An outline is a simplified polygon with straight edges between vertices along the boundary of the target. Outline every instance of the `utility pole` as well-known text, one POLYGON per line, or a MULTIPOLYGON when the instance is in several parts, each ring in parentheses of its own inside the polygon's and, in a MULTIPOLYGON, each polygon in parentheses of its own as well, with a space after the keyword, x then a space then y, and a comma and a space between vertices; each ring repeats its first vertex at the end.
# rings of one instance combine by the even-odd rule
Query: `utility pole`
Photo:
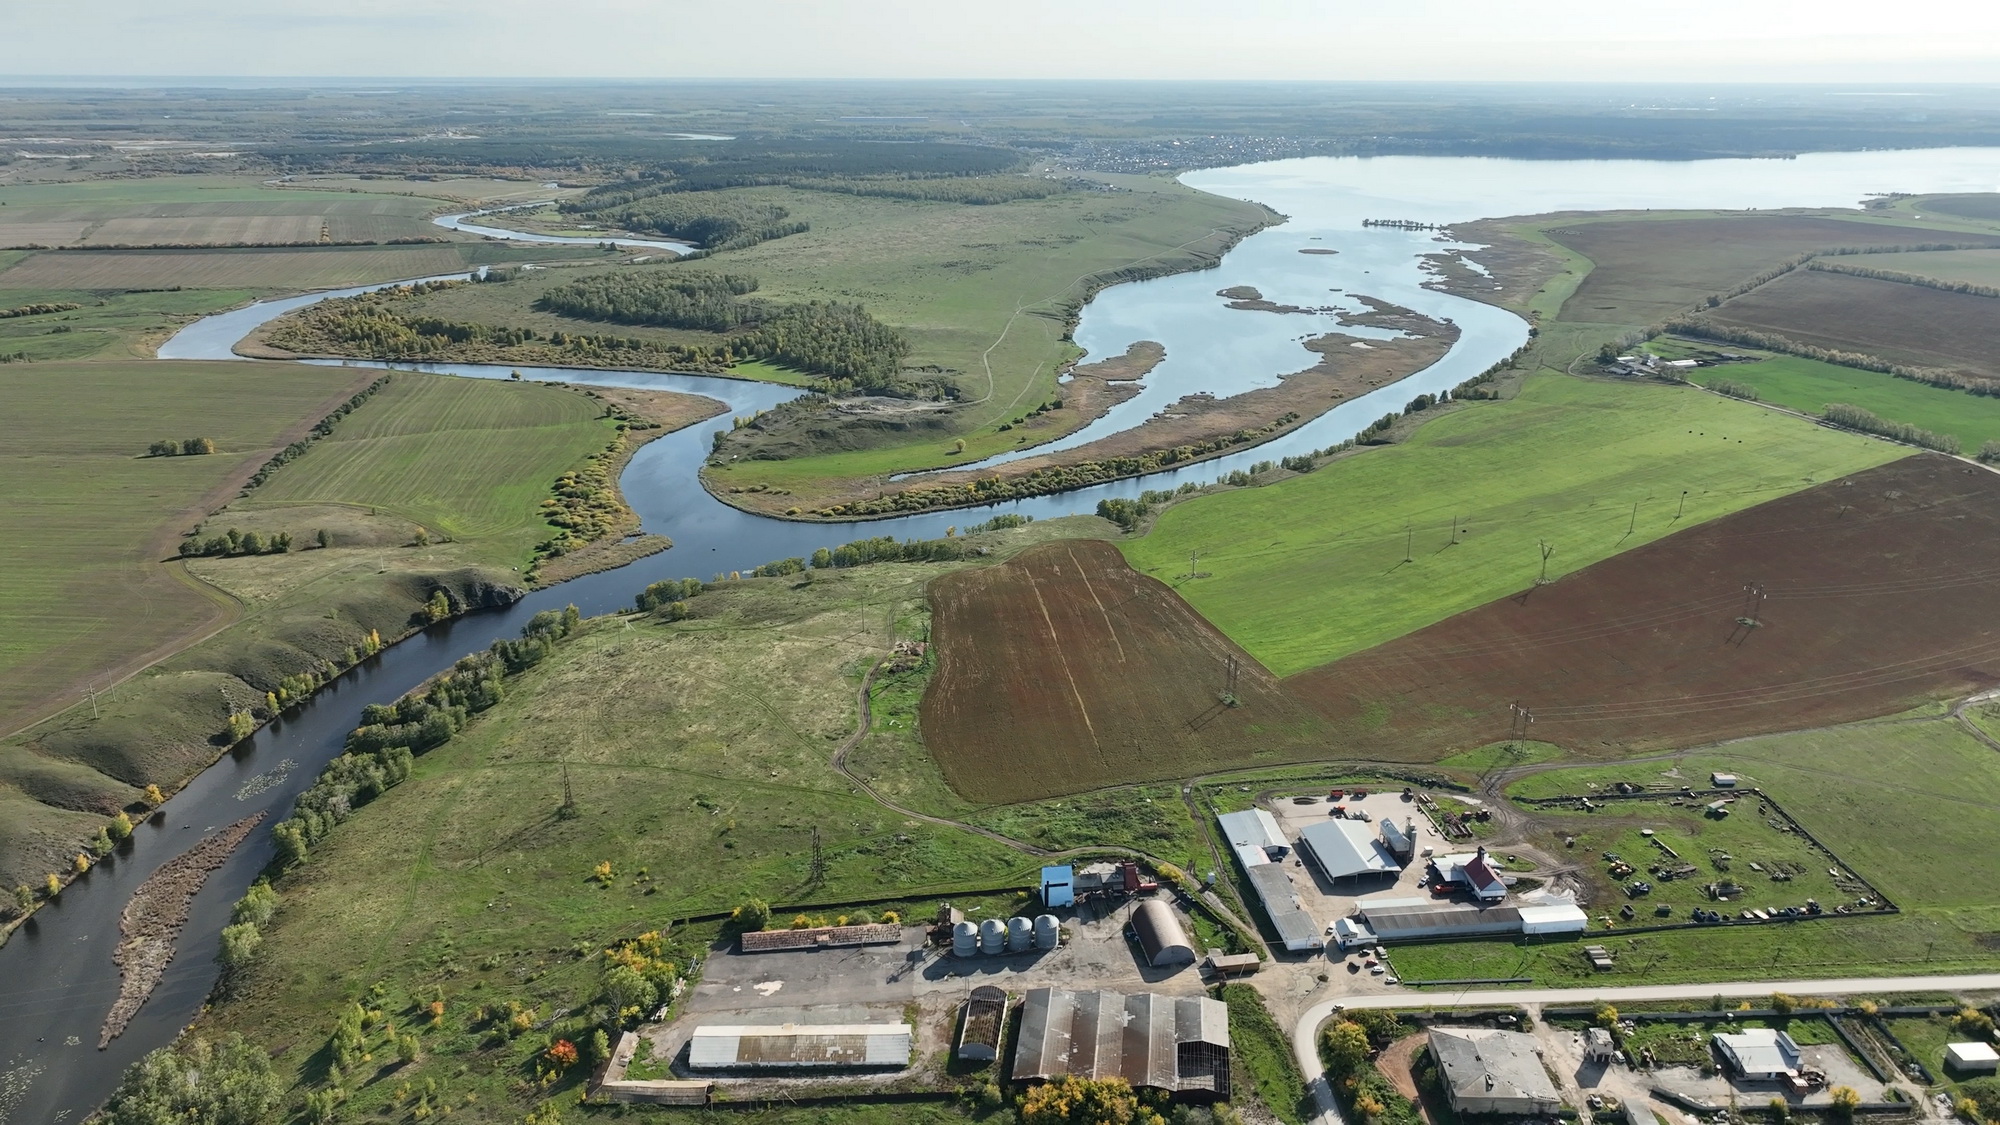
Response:
POLYGON ((1634 533, 1636 526, 1636 516, 1639 506, 1639 502, 1635 502, 1632 510, 1631 519, 1628 525, 1628 536, 1634 533))
POLYGON ((1688 490, 1683 490, 1680 495, 1679 503, 1675 518, 1676 522, 1681 518, 1684 511, 1685 501, 1688 494, 1688 490))
POLYGON ((1406 523, 1406 552, 1403 562, 1408 563, 1412 562, 1413 532, 1413 525, 1406 523))
POLYGON ((99 713, 97 701, 97 695, 94 684, 94 677, 87 682, 87 690, 91 703, 93 715, 93 721, 99 717, 99 713))

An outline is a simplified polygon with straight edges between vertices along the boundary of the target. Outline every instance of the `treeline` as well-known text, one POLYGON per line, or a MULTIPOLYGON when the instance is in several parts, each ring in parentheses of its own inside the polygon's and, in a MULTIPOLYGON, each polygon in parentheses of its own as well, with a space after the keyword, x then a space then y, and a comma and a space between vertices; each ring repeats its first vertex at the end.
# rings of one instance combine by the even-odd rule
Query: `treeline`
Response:
POLYGON ((1024 176, 982 176, 944 179, 796 179, 788 182, 792 188, 864 196, 975 205, 993 205, 1022 200, 1046 198, 1073 190, 1073 184, 1064 181, 1024 176))
POLYGON ((262 249, 328 248, 443 244, 451 240, 437 236, 407 236, 383 240, 370 239, 204 242, 97 243, 86 245, 50 245, 28 244, 19 248, 59 252, 180 251, 262 249))
POLYGON ((266 461, 248 481, 243 490, 244 495, 259 486, 274 472, 306 452, 315 443, 332 432, 337 423, 390 383, 391 375, 384 374, 321 419, 305 437, 293 442, 266 461))
POLYGON ((1910 424, 1882 418, 1865 409, 1847 404, 1834 403, 1825 405, 1823 415, 1828 422, 1845 428, 1873 434, 1955 456, 1960 452, 1960 443, 1956 436, 1932 432, 1910 424))
POLYGON ((613 226, 691 242, 709 252, 739 248, 809 230, 808 222, 789 220, 789 211, 782 206, 735 198, 708 192, 685 192, 662 186, 649 194, 640 194, 635 190, 617 194, 632 197, 610 205, 585 197, 558 204, 563 213, 613 226))
POLYGON ((78 310, 83 306, 77 303, 55 302, 29 304, 6 309, 0 309, 0 319, 8 319, 78 310))
POLYGON ((756 278, 729 274, 681 273, 662 270, 647 270, 591 275, 550 289, 535 301, 536 309, 576 318, 618 323, 725 332, 756 318, 760 306, 736 299, 753 292, 760 286, 756 278))
POLYGON ((278 532, 267 537, 255 532, 245 532, 232 528, 222 535, 205 537, 191 535, 183 539, 178 550, 180 557, 222 557, 287 553, 292 550, 293 540, 289 532, 278 532))
POLYGON ((537 613, 523 629, 520 640, 496 640, 486 651, 461 658, 451 670, 391 705, 371 704, 363 710, 362 725, 349 734, 343 753, 327 766, 313 785, 296 799, 292 815, 273 828, 281 863, 288 868, 307 861, 311 848, 359 808, 408 777, 414 757, 450 741, 472 715, 496 705, 504 696, 504 680, 541 662, 580 624, 580 612, 574 606, 537 613))
POLYGON ((1719 324, 1697 315, 1671 318, 1660 329, 1664 332, 1737 344, 1854 368, 1888 374, 1915 382, 1987 396, 2000 396, 2000 380, 1958 371, 1902 365, 1874 355, 1823 348, 1793 340, 1785 336, 1719 324))
MULTIPOLYGON (((1745 294, 1801 267, 1872 276, 1889 271, 1872 271, 1864 267, 1837 266, 1823 262, 1824 258, 1903 253, 1930 252, 1993 248, 1993 243, 1949 243, 1940 242, 1897 245, 1833 247, 1812 251, 1796 256, 1747 279, 1728 290, 1709 295, 1702 304, 1708 308, 1716 308, 1725 301, 1745 294)), ((1915 283, 1922 283, 1912 276, 1908 279, 1915 283)), ((1903 280, 1899 277, 1885 280, 1903 280)))
MULTIPOLYGON (((272 345, 296 352, 354 355, 379 359, 486 361, 564 366, 654 368, 715 373, 744 360, 767 360, 823 377, 813 389, 829 395, 861 389, 873 393, 896 393, 900 388, 896 376, 911 347, 900 333, 876 320, 859 305, 818 302, 785 305, 744 303, 742 310, 715 310, 712 296, 690 297, 683 310, 689 316, 745 317, 750 330, 707 345, 496 326, 398 312, 392 303, 422 291, 422 287, 403 287, 374 294, 325 300, 280 322, 267 338, 272 345)), ((637 315, 649 289, 645 273, 593 281, 587 288, 560 296, 550 309, 580 316, 589 310, 621 307, 637 315)))
POLYGON ((1223 437, 1143 454, 1041 468, 1013 478, 990 477, 967 483, 919 487, 869 500, 854 501, 824 509, 818 514, 830 516, 867 516, 943 508, 979 505, 1056 493, 1134 476, 1143 475, 1176 465, 1200 460, 1233 447, 1256 442, 1291 425, 1300 416, 1289 411, 1264 427, 1241 429, 1223 437))
POLYGON ((213 439, 204 437, 177 440, 167 439, 154 441, 150 444, 147 457, 159 457, 209 455, 217 453, 217 447, 213 439))
POLYGON ((1844 274, 1871 279, 1919 286, 1949 292, 1992 298, 2000 298, 2000 287, 1985 285, 1964 281, 1950 281, 1922 275, 1825 260, 1815 260, 1807 264, 1807 268, 1819 271, 1844 274))

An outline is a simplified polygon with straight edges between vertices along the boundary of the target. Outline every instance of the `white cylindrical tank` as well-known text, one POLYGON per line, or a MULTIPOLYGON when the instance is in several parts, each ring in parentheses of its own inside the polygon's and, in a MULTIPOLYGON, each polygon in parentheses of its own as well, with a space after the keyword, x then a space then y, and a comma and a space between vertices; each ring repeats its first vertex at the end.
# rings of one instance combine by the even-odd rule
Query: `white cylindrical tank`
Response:
POLYGON ((1019 953, 1032 951, 1033 946, 1032 923, 1028 918, 1021 916, 1013 916, 1007 922, 1008 934, 1007 945, 1009 953, 1019 953))
POLYGON ((952 953, 959 957, 971 957, 978 953, 978 927, 967 921, 960 921, 953 926, 952 953))
POLYGON ((1034 920, 1034 943, 1036 948, 1042 950, 1053 949, 1059 944, 1059 920, 1053 914, 1042 914, 1034 920))
POLYGON ((1006 927, 1000 920, 988 918, 980 926, 980 951, 985 954, 1001 954, 1004 950, 1006 935, 1006 927))

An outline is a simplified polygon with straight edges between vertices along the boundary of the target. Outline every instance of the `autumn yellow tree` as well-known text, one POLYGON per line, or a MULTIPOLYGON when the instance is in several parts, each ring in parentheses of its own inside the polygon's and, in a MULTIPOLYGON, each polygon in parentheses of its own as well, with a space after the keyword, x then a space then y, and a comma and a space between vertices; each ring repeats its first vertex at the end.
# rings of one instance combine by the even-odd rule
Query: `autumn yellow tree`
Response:
POLYGON ((1129 1083, 1121 1078, 1093 1080, 1070 1075, 1032 1088, 1021 1100, 1020 1117, 1022 1125, 1162 1125, 1162 1119, 1154 1110, 1142 1105, 1129 1083))

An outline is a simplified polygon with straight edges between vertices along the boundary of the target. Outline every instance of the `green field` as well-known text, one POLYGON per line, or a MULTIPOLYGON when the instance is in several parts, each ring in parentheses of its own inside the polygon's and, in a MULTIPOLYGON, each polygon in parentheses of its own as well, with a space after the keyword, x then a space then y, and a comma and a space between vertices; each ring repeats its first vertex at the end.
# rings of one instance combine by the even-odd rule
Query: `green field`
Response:
POLYGON ((2000 287, 2000 250, 1961 250, 1902 253, 1836 260, 1835 265, 1850 264, 1871 268, 1903 272, 1948 282, 2000 287))
POLYGON ((464 561, 523 567, 532 548, 551 532, 538 507, 555 478, 605 446, 614 432, 595 401, 567 390, 525 383, 487 381, 399 372, 387 387, 304 458, 275 473, 239 510, 247 512, 296 505, 338 504, 375 509, 411 521, 468 546, 464 561))
POLYGON ((148 357, 176 324, 245 303, 255 294, 245 289, 163 291, 128 293, 59 289, 0 289, 0 310, 44 303, 71 303, 83 306, 75 310, 0 320, 0 355, 23 355, 31 361, 103 358, 148 357))
POLYGON ((1765 788, 1796 819, 1901 909, 1897 916, 1723 930, 1698 929, 1619 937, 1616 930, 1593 933, 1619 958, 1612 972, 1593 972, 1571 941, 1533 948, 1505 942, 1455 943, 1398 950, 1393 959, 1407 979, 1530 976, 1543 983, 1590 981, 1611 984, 1991 970, 1999 958, 2000 916, 1987 884, 1940 857, 1993 854, 2000 840, 2000 756, 1951 718, 1875 722, 1749 739, 1656 760, 1619 765, 1553 769, 1533 774, 1508 788, 1516 797, 1579 793, 1620 780, 1674 787, 1703 784, 1712 770, 1736 772, 1745 787, 1765 788))
POLYGON ((441 205, 435 198, 356 191, 315 191, 267 187, 252 177, 174 176, 166 177, 0 186, 0 245, 105 245, 317 241, 323 229, 333 241, 381 240, 439 234, 426 217, 441 205))
POLYGON ((1756 362, 1701 369, 1692 376, 1698 382, 1728 381, 1753 387, 1759 399, 1816 416, 1833 402, 1861 407, 1881 417, 1958 437, 1965 450, 1976 451, 1987 441, 2000 440, 2000 399, 1799 357, 1784 356, 1756 362))
POLYGON ((1273 672, 1290 676, 1529 587, 1541 568, 1538 539, 1554 544, 1547 571, 1551 579, 1681 529, 1904 454, 1900 448, 1686 389, 1645 385, 1615 385, 1544 375, 1532 378, 1513 400, 1472 406, 1429 422, 1403 443, 1337 461, 1295 481, 1201 498, 1166 510, 1150 533, 1123 545, 1133 566, 1165 581, 1273 672), (1191 551, 1207 577, 1181 582, 1191 551), (1682 490, 1687 492, 1685 512, 1675 520, 1682 490), (1451 546, 1454 518, 1461 534, 1451 546))

